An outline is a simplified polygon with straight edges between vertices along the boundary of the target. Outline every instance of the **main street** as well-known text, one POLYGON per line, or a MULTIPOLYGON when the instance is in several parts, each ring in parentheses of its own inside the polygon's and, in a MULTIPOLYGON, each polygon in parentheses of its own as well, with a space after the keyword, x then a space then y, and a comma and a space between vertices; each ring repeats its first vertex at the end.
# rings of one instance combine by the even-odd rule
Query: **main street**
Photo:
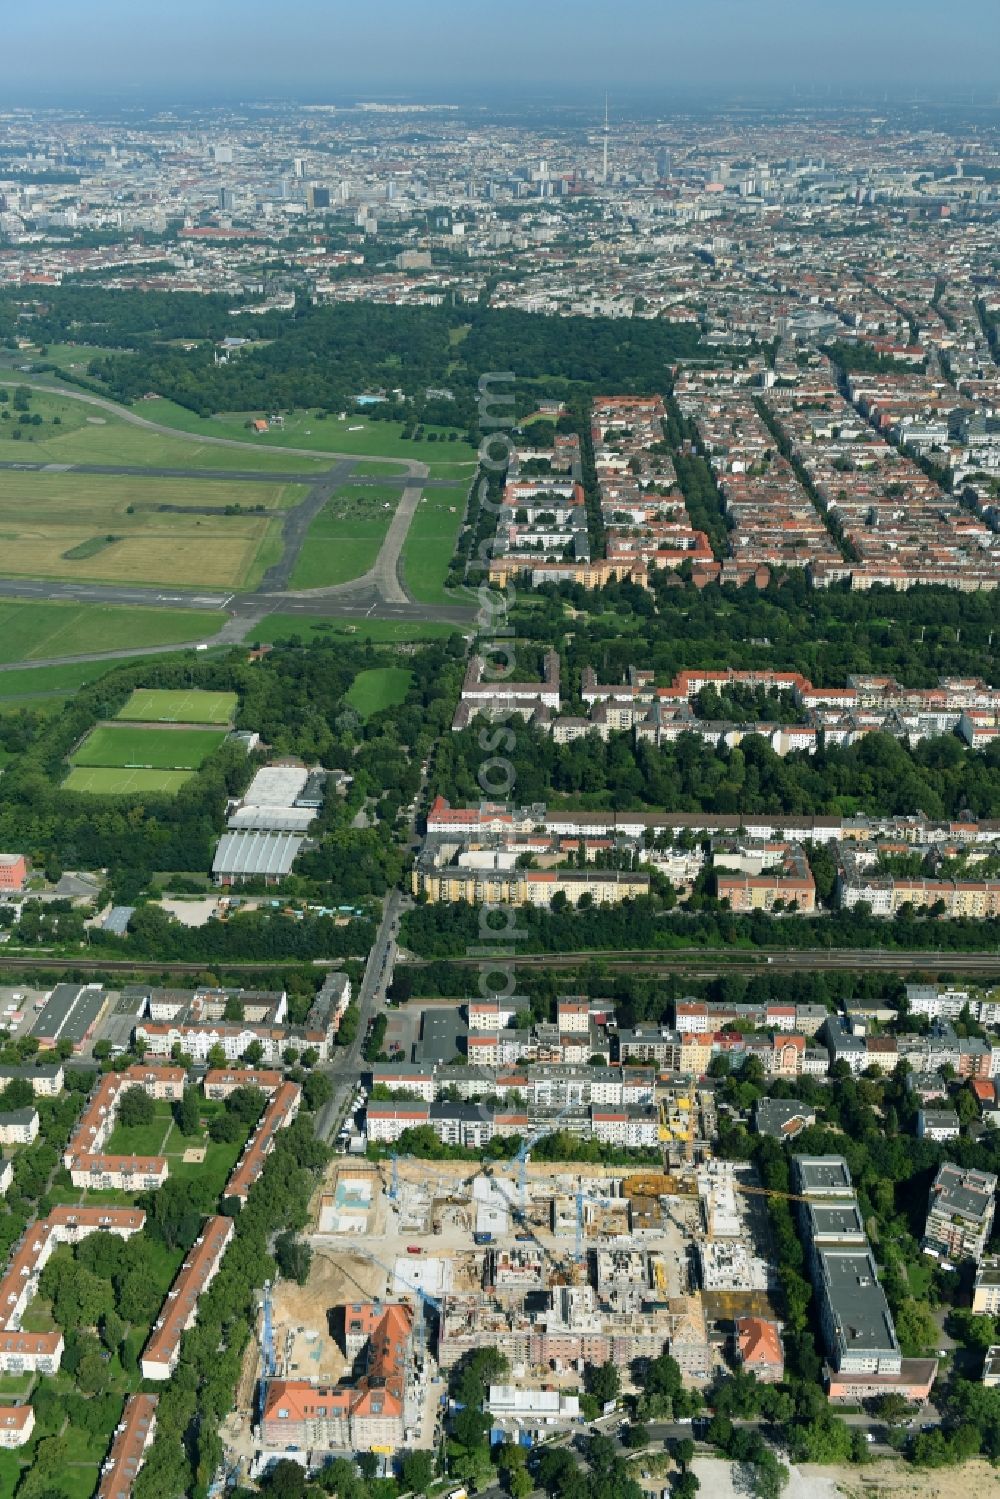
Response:
POLYGON ((363 1046, 370 1025, 385 1003, 386 991, 392 980, 400 909, 403 897, 398 889, 392 889, 384 899, 381 919, 356 998, 359 1014, 359 1021, 356 1036, 349 1046, 338 1051, 331 1063, 323 1069, 334 1085, 333 1097, 316 1113, 315 1132, 320 1139, 329 1141, 341 1123, 351 1095, 355 1090, 364 1069, 363 1046))

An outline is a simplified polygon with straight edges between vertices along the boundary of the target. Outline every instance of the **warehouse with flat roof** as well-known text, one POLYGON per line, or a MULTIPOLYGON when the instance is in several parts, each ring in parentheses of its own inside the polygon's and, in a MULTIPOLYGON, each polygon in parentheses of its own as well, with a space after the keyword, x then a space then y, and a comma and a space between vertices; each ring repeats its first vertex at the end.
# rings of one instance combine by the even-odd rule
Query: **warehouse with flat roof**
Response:
POLYGON ((30 1032, 42 1048, 56 1047, 60 1041, 69 1041, 78 1052, 92 1035, 107 1006, 109 997, 101 986, 95 984, 84 986, 62 982, 54 987, 30 1032))
POLYGON ((284 832, 243 831, 229 831, 222 835, 215 856, 212 873, 216 883, 224 885, 238 884, 250 880, 262 880, 270 884, 278 883, 290 873, 295 859, 304 840, 299 834, 284 832))

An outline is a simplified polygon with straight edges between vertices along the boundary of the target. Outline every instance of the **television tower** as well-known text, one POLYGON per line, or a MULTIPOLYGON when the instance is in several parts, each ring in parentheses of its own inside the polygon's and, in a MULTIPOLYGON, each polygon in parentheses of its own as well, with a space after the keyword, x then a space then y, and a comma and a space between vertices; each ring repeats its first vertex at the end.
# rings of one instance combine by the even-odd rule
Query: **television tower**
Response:
POLYGON ((602 185, 606 186, 608 181, 608 160, 609 138, 608 96, 606 91, 605 100, 605 111, 603 133, 602 185))

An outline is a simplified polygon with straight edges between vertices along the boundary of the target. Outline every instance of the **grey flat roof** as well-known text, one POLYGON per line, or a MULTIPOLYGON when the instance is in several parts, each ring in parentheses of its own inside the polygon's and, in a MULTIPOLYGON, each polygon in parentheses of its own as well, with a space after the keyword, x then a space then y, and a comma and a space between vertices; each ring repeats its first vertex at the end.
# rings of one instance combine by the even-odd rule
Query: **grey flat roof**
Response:
POLYGON ((283 876, 289 873, 303 841, 301 836, 290 833, 246 832, 225 832, 220 840, 213 863, 213 874, 257 876, 283 876))
POLYGON ((867 1250, 833 1250, 820 1250, 819 1259, 828 1301, 844 1347, 848 1351, 889 1350, 898 1353, 899 1347, 887 1301, 877 1278, 873 1259, 867 1250))
POLYGON ((84 990, 61 1032, 60 1039, 68 1039, 75 1043, 82 1042, 97 1019, 106 1000, 106 993, 102 990, 84 990))
POLYGON ((794 1157, 799 1185, 805 1195, 833 1193, 841 1195, 853 1192, 850 1173, 845 1160, 839 1156, 813 1157, 794 1157))
POLYGON ((455 1009, 424 1011, 423 1016, 421 1037, 416 1049, 417 1062, 446 1063, 465 1050, 462 1044, 468 1034, 468 1028, 455 1009))
POLYGON ((812 1228, 813 1235, 825 1238, 843 1238, 860 1235, 866 1238, 863 1221, 856 1202, 845 1203, 828 1201, 820 1201, 808 1206, 807 1210, 812 1228))
POLYGON ((244 805, 279 805, 292 806, 308 782, 309 774, 305 767, 285 766, 268 766, 259 770, 254 777, 243 798, 244 805))
POLYGON ((816 1113, 815 1108, 794 1100, 761 1098, 756 1104, 755 1121, 757 1131, 767 1134, 781 1135, 785 1126, 797 1119, 815 1119, 816 1113))
POLYGON ((929 1209, 952 1216, 958 1216, 976 1222, 984 1221, 991 1210, 997 1179, 993 1174, 972 1170, 966 1171, 951 1163, 944 1163, 940 1168, 931 1189, 929 1209))
POLYGON ((56 985, 42 1011, 31 1028, 31 1033, 41 1039, 57 1041, 65 1038, 75 1043, 83 1040, 96 1019, 106 999, 105 990, 82 988, 78 985, 61 983, 56 985))

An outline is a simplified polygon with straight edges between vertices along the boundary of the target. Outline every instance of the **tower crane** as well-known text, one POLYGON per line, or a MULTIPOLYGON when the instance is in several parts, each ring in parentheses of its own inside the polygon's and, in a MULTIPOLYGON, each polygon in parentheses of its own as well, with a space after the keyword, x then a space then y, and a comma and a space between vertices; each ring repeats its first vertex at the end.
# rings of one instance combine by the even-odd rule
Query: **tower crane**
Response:
POLYGON ((526 1209, 526 1188, 527 1184, 526 1165, 529 1154, 536 1144, 547 1135, 553 1132, 553 1127, 574 1108, 576 1104, 566 1103, 552 1121, 532 1132, 522 1144, 509 1169, 516 1163, 518 1171, 520 1214, 523 1221, 526 1209))

